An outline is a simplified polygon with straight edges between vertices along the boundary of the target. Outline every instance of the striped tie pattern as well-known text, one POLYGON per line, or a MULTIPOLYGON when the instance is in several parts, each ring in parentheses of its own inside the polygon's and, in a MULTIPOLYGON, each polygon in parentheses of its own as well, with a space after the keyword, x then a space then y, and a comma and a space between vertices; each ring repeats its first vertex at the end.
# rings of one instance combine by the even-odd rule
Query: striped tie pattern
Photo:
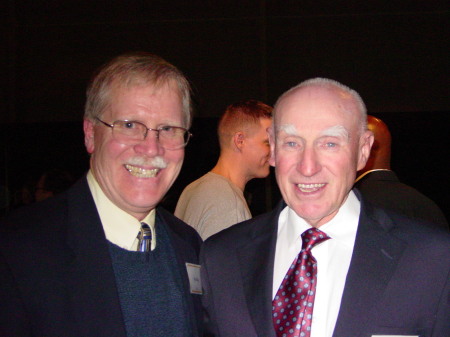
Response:
POLYGON ((145 223, 142 222, 140 231, 138 235, 138 244, 137 251, 143 252, 147 252, 150 251, 151 245, 152 236, 150 227, 145 223))

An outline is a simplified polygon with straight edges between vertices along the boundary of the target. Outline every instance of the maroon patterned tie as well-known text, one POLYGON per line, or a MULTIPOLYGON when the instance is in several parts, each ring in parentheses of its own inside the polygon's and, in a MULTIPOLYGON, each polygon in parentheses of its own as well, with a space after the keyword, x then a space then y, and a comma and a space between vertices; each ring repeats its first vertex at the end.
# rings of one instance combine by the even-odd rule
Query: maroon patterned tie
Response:
POLYGON ((279 337, 309 337, 310 335, 316 283, 317 271, 317 262, 310 252, 313 246, 330 238, 328 235, 315 228, 311 228, 302 233, 302 249, 290 267, 273 301, 273 319, 276 335, 279 337))

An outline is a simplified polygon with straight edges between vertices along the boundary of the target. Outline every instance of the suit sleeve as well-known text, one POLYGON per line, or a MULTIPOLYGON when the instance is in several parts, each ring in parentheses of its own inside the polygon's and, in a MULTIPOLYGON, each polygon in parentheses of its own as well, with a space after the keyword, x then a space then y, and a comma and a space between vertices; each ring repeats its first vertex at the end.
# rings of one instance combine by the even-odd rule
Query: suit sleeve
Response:
POLYGON ((442 294, 438 308, 435 322, 436 322, 435 326, 433 329, 432 337, 450 336, 450 271, 445 285, 442 294))

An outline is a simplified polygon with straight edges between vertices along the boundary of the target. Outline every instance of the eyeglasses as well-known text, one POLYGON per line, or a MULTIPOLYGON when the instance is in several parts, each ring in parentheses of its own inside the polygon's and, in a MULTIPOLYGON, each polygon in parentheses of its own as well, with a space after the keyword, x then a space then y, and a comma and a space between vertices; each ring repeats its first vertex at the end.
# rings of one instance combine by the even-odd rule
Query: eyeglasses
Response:
POLYGON ((174 150, 182 148, 186 146, 192 134, 186 129, 182 127, 172 126, 167 125, 161 126, 156 129, 148 128, 145 124, 136 121, 120 120, 113 122, 113 124, 109 124, 96 117, 97 120, 106 126, 111 128, 113 138, 118 142, 125 145, 133 145, 145 140, 149 131, 154 131, 161 147, 170 150, 174 150))

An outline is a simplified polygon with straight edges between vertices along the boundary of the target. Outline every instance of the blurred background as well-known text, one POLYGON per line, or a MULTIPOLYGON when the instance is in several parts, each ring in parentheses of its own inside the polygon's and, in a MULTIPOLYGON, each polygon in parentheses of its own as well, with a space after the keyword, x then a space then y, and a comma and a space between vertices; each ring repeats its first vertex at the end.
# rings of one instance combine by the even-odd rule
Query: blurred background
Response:
MULTIPOLYGON (((144 50, 158 54, 181 69, 192 82, 195 104, 194 137, 186 150, 186 158, 181 175, 163 202, 172 211, 182 188, 211 169, 218 157, 216 130, 218 118, 227 105, 241 99, 257 99, 273 105, 280 94, 305 79, 318 76, 335 79, 357 90, 366 102, 369 113, 384 120, 390 128, 393 136, 393 156, 392 167, 402 181, 413 186, 434 200, 450 219, 449 181, 448 177, 450 96, 449 47, 449 33, 450 11, 448 1, 428 0, 357 1, 353 0, 317 1, 251 1, 89 0, 20 0, 7 0, 0 4, 0 161, 0 208, 2 212, 25 201, 24 188, 33 186, 44 171, 55 168, 67 170, 77 179, 88 169, 88 158, 83 145, 82 120, 86 85, 93 71, 108 59, 127 51, 144 50)), ((247 195, 254 216, 271 208, 280 199, 273 175, 265 180, 253 180, 247 186, 247 195)))

